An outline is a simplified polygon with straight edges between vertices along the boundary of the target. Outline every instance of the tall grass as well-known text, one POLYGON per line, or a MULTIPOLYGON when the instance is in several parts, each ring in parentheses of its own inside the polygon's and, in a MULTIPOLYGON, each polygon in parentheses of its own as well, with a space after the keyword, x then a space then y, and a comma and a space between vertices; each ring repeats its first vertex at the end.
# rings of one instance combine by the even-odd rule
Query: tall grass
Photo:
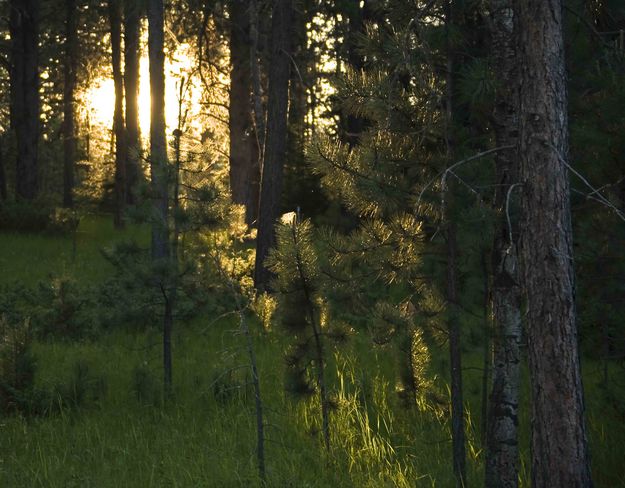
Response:
MULTIPOLYGON (((77 406, 61 402, 50 416, 28 418, 15 415, 0 418, 0 487, 259 487, 254 448, 256 444, 254 401, 244 343, 234 316, 228 314, 218 320, 209 311, 188 323, 177 323, 174 339, 174 400, 164 405, 161 401, 161 351, 159 330, 131 331, 115 330, 93 342, 36 342, 33 352, 38 359, 37 387, 52 391, 61 384, 70 384, 77 364, 87 365, 90 376, 104 379, 93 387, 102 389, 77 406)), ((395 361, 390 350, 373 348, 366 334, 358 334, 329 360, 328 367, 334 409, 331 414, 332 446, 328 453, 322 448, 317 397, 295 399, 284 391, 283 339, 277 329, 266 329, 252 320, 267 421, 267 485, 278 487, 453 487, 449 417, 444 406, 425 401, 407 408, 395 391, 395 361)), ((71 261, 69 244, 64 238, 0 234, 0 250, 5 251, 0 281, 32 281, 60 271, 87 282, 97 281, 110 272, 98 249, 119 238, 102 219, 85 219, 82 224, 76 261, 71 261)), ((600 372, 588 361, 584 367, 590 441, 596 486, 625 486, 622 450, 625 434, 623 384, 599 385, 600 372)), ((481 486, 483 453, 474 412, 480 412, 481 353, 466 353, 464 378, 467 407, 469 486, 481 486)), ((521 422, 522 486, 528 486, 529 416, 527 378, 525 374, 521 422)), ((432 373, 437 375, 436 385, 444 402, 448 369, 445 352, 432 349, 432 373)), ((610 377, 622 377, 622 370, 615 364, 610 377)), ((142 240, 145 236, 142 229, 127 231, 142 240)))

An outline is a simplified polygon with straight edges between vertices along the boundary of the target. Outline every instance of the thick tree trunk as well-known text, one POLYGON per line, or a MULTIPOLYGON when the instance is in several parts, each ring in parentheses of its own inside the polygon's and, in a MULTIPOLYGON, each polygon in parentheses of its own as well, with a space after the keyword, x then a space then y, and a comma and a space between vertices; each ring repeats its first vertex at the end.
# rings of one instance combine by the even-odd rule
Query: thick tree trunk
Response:
POLYGON ((522 231, 520 243, 521 268, 528 304, 528 346, 532 401, 532 478, 534 487, 588 487, 592 485, 588 458, 575 310, 573 255, 568 176, 567 101, 563 33, 562 5, 560 0, 514 0, 517 35, 518 65, 520 73, 520 129, 518 147, 520 182, 523 186, 522 215, 522 231))
POLYGON ((76 0, 65 0, 66 14, 66 29, 64 71, 64 98, 63 102, 64 108, 63 136, 64 144, 63 187, 63 205, 68 208, 73 207, 74 171, 76 155, 75 100, 75 92, 77 76, 78 42, 78 37, 76 17, 76 0))
POLYGON ((136 188, 141 175, 141 147, 138 106, 139 84, 140 32, 140 20, 141 16, 140 5, 136 0, 124 0, 124 73, 126 133, 127 149, 126 178, 126 202, 131 205, 136 203, 136 188))
POLYGON ((124 101, 123 78, 121 66, 121 31, 122 21, 120 0, 109 0, 109 17, 111 33, 111 41, 112 63, 115 92, 114 120, 113 127, 115 142, 115 203, 114 224, 116 228, 124 228, 123 218, 126 202, 126 162, 127 150, 123 108, 124 101))
MULTIPOLYGON (((520 371, 521 305, 516 246, 508 221, 508 198, 518 175, 513 152, 507 150, 496 153, 496 170, 497 186, 495 192, 495 208, 499 213, 492 254, 493 279, 492 296, 494 323, 494 352, 493 379, 487 428, 485 483, 487 488, 514 488, 518 486, 518 414, 520 371)), ((517 143, 518 118, 514 24, 512 0, 491 0, 491 27, 493 63, 497 70, 497 79, 501 81, 492 117, 497 147, 513 146, 517 143)))
MULTIPOLYGON (((152 226, 151 237, 153 261, 165 267, 169 267, 168 182, 168 160, 166 140, 165 105, 164 46, 164 13, 163 0, 149 0, 148 4, 150 77, 150 85, 152 102, 151 109, 150 142, 150 156, 152 203, 152 226)), ((172 374, 171 333, 173 325, 173 311, 168 295, 169 291, 167 282, 161 284, 165 301, 165 309, 163 337, 164 387, 166 397, 170 395, 172 388, 172 374)))
POLYGON ((233 202, 244 205, 246 209, 246 222, 250 225, 257 220, 260 181, 260 170, 258 156, 258 148, 252 116, 253 112, 251 93, 251 66, 249 60, 249 54, 250 24, 247 10, 249 6, 247 1, 239 0, 230 0, 230 20, 231 24, 230 39, 231 81, 229 99, 230 162, 230 179, 231 193, 233 202))
POLYGON ((39 0, 11 0, 10 5, 11 66, 10 73, 11 103, 11 125, 17 141, 16 178, 16 199, 21 200, 32 200, 37 196, 39 187, 38 176, 38 162, 39 116, 40 109, 39 92, 38 51, 39 0))
POLYGON ((290 60, 290 36, 292 13, 292 0, 274 0, 272 19, 271 63, 269 71, 269 91, 267 132, 262 179, 254 281, 257 288, 264 288, 268 286, 271 274, 264 264, 266 256, 275 243, 275 235, 274 226, 280 214, 283 172, 287 143, 287 123, 288 91, 290 60))

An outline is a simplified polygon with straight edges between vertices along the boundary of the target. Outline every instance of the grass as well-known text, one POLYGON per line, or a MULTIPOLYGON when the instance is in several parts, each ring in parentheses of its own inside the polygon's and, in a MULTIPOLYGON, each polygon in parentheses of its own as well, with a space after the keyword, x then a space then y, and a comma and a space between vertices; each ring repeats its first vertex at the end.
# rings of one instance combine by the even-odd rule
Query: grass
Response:
MULTIPOLYGON (((160 402, 160 336, 156 328, 140 332, 116 329, 93 342, 37 342, 33 348, 38 360, 37 386, 50 389, 61 383, 68 384, 77 364, 87 365, 92 378, 100 378, 95 387, 97 397, 76 408, 64 405, 58 413, 45 417, 0 416, 0 487, 242 487, 259 485, 255 463, 254 405, 243 342, 233 315, 217 320, 210 310, 187 323, 176 323, 174 340, 174 400, 163 406, 160 402)), ((358 335, 330 361, 337 407, 332 413, 333 449, 329 454, 323 451, 319 433, 318 406, 315 399, 298 401, 283 391, 282 340, 278 331, 263 332, 258 324, 253 323, 266 412, 268 485, 279 487, 362 487, 455 486, 451 469, 448 415, 428 409, 403 408, 394 392, 392 351, 372 348, 365 334, 358 335)), ((98 250, 120 238, 107 219, 90 216, 80 224, 76 258, 72 259, 71 238, 0 234, 0 283, 19 281, 29 285, 61 273, 85 283, 96 283, 111 272, 108 264, 98 250)), ((622 447, 625 440, 623 388, 616 383, 607 390, 599 384, 600 368, 587 360, 584 365, 589 432, 596 486, 625 486, 622 447)), ((482 485, 482 453, 479 440, 480 353, 469 352, 464 356, 468 433, 469 487, 482 485)), ((522 486, 528 486, 528 429, 527 380, 521 420, 522 462, 522 486)), ((447 363, 446 352, 433 350, 433 371, 439 375, 438 388, 446 392, 447 363)), ((146 229, 130 228, 121 235, 147 241, 146 229)), ((613 364, 612 378, 622 377, 622 370, 613 364)))

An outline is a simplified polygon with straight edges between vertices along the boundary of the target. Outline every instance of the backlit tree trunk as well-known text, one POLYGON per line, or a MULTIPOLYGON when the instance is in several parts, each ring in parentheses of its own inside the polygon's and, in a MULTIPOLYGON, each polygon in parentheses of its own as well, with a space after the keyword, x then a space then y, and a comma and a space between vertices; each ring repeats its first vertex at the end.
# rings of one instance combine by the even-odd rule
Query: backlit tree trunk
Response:
POLYGON ((560 0, 514 0, 520 85, 520 128, 518 146, 520 181, 522 185, 522 231, 520 243, 521 268, 528 304, 528 346, 532 401, 532 485, 540 488, 567 487, 587 487, 592 485, 589 468, 575 310, 573 255, 567 162, 568 156, 568 134, 566 81, 564 59, 562 4, 560 0))
POLYGON ((271 275, 264 265, 265 258, 275 243, 275 234, 274 227, 281 210, 280 206, 282 190, 283 169, 287 144, 287 115, 290 60, 289 54, 291 41, 290 36, 292 13, 292 0, 274 0, 272 22, 271 63, 269 69, 269 90, 267 131, 262 178, 254 281, 257 288, 265 288, 269 283, 271 275))
MULTIPOLYGON (((150 77, 151 101, 150 152, 152 215, 152 229, 151 234, 152 256, 155 263, 159 263, 164 267, 169 267, 168 194, 168 160, 166 140, 165 105, 164 46, 164 15, 163 0, 149 0, 148 5, 150 77)), ((163 334, 163 350, 164 386, 166 397, 171 393, 172 385, 172 368, 171 335, 173 323, 173 309, 169 296, 168 282, 160 283, 165 303, 163 334)))
POLYGON ((121 66, 121 31, 122 21, 120 0, 109 0, 109 17, 111 33, 111 41, 112 63, 115 92, 115 100, 113 129, 115 141, 115 205, 114 222, 116 229, 124 226, 123 217, 126 201, 126 157, 127 151, 123 107, 124 101, 123 78, 121 66))
POLYGON ((76 155, 75 112, 75 92, 77 72, 78 42, 76 15, 76 0, 66 0, 65 4, 66 12, 66 29, 64 71, 64 110, 63 133, 64 150, 63 181, 63 205, 69 208, 73 207, 74 171, 76 155))
POLYGON ((246 222, 251 225, 257 218, 260 181, 260 171, 258 155, 258 148, 252 116, 253 112, 251 92, 251 65, 249 61, 249 30, 250 22, 247 10, 249 6, 247 1, 239 0, 230 0, 230 43, 231 77, 229 100, 230 162, 230 183, 233 202, 244 205, 246 209, 246 222))
MULTIPOLYGON (((515 155, 511 149, 497 152, 495 157, 497 185, 495 192, 495 208, 499 212, 492 253, 493 283, 492 288, 492 303, 494 322, 494 341, 493 382, 489 402, 487 426, 487 446, 485 480, 487 488, 514 488, 518 486, 518 415, 520 368, 521 314, 521 301, 516 243, 507 220, 508 197, 519 176, 514 159, 515 155)), ((517 143, 518 117, 514 28, 514 18, 511 0, 491 0, 491 31, 493 64, 499 84, 492 120, 495 133, 496 147, 513 146, 517 143)))
POLYGON ((39 91, 38 54, 39 0, 11 0, 9 26, 11 41, 10 87, 11 91, 11 126, 15 134, 17 145, 16 172, 16 199, 21 200, 32 200, 37 196, 39 187, 38 176, 38 142, 40 126, 39 117, 40 108, 39 91))
POLYGON ((125 0, 124 5, 124 72, 126 135, 127 147, 126 182, 126 203, 131 204, 136 203, 136 189, 141 173, 141 148, 138 107, 139 79, 140 35, 140 22, 141 14, 140 3, 135 0, 125 0))

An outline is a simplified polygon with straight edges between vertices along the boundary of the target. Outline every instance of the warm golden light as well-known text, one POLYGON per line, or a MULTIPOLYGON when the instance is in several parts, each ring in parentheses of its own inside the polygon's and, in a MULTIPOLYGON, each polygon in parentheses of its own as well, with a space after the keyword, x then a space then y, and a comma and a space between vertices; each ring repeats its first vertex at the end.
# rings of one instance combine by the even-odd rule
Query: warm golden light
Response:
MULTIPOLYGON (((197 80, 192 76, 194 60, 189 44, 180 44, 172 56, 167 56, 165 64, 166 90, 165 106, 166 114, 167 131, 170 135, 178 125, 180 85, 182 79, 188 87, 183 98, 183 112, 188 110, 187 121, 187 126, 192 129, 200 129, 200 124, 198 119, 201 109, 201 95, 197 85, 197 80)), ((110 78, 104 77, 95 81, 86 94, 85 101, 88 106, 90 124, 111 129, 113 124, 115 98, 114 81, 110 78)), ((150 96, 149 59, 145 52, 140 58, 139 115, 139 123, 143 139, 147 141, 149 137, 150 123, 150 96)))

